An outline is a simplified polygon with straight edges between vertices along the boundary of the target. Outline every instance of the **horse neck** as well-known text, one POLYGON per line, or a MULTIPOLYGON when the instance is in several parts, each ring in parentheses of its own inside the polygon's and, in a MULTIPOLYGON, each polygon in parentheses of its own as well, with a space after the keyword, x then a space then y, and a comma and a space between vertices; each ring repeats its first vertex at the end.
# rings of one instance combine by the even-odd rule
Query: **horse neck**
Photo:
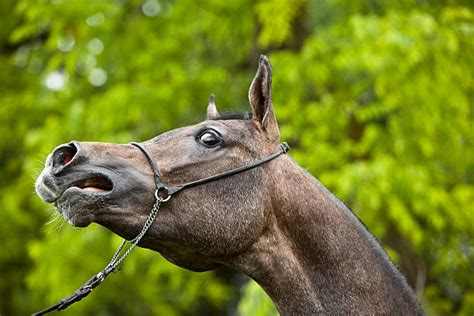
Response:
POLYGON ((248 251, 232 259, 228 264, 248 274, 260 284, 273 300, 281 314, 343 314, 356 311, 365 314, 422 314, 415 295, 374 238, 346 206, 336 198, 314 178, 286 157, 273 162, 272 172, 266 172, 269 184, 266 194, 271 197, 267 202, 268 225, 260 237, 248 251))

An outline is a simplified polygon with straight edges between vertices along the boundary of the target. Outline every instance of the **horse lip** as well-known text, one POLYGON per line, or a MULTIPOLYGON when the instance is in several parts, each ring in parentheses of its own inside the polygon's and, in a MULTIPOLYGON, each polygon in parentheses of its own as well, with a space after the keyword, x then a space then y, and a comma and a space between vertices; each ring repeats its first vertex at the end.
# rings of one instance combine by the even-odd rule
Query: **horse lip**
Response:
MULTIPOLYGON (((94 221, 94 214, 86 209, 80 207, 74 206, 68 206, 67 201, 65 205, 63 203, 66 201, 61 201, 61 198, 54 203, 54 207, 59 214, 61 214, 64 219, 71 225, 77 227, 87 227, 90 223, 94 221)), ((65 191, 66 193, 69 189, 65 191)))
POLYGON ((102 173, 92 173, 83 177, 79 180, 69 181, 67 184, 58 186, 55 182, 54 179, 49 176, 44 176, 40 178, 36 186, 36 190, 39 196, 47 203, 55 203, 64 196, 64 194, 72 189, 77 190, 76 194, 81 194, 93 196, 96 195, 104 195, 111 194, 114 190, 114 181, 112 181, 110 177, 102 173), (100 186, 96 189, 101 189, 101 191, 94 191, 86 189, 88 188, 93 188, 94 184, 100 186), (101 179, 99 180, 93 180, 95 179, 101 179))
POLYGON ((112 194, 114 190, 97 192, 89 191, 85 189, 81 188, 77 186, 70 186, 65 189, 55 202, 63 197, 66 193, 70 192, 74 192, 74 194, 86 195, 91 196, 100 196, 112 194))
POLYGON ((35 186, 36 191, 39 196, 43 200, 48 203, 52 203, 56 201, 60 197, 62 193, 59 187, 57 182, 52 174, 43 171, 43 172, 37 180, 35 186))
POLYGON ((76 187, 87 192, 92 193, 102 193, 111 192, 114 186, 112 181, 105 175, 100 174, 98 175, 94 175, 90 176, 78 181, 76 181, 69 187, 76 187))
POLYGON ((36 190, 37 194, 46 202, 49 203, 53 203, 59 199, 63 193, 59 193, 43 182, 41 182, 36 185, 36 190))
MULTIPOLYGON (((54 206, 57 212, 61 214, 64 219, 71 225, 77 227, 85 227, 94 221, 94 212, 103 205, 104 199, 108 199, 108 196, 116 191, 112 187, 110 191, 98 192, 92 192, 75 185, 79 182, 75 181, 67 185, 64 190, 54 202, 54 206)), ((87 179, 91 178, 86 177, 82 180, 78 180, 80 182, 87 183, 87 179)), ((111 184, 113 182, 109 180, 111 184)))
POLYGON ((70 183, 66 186, 63 191, 57 199, 63 197, 66 192, 77 191, 75 194, 87 195, 91 196, 102 195, 106 195, 111 194, 114 190, 114 182, 108 177, 103 174, 92 174, 82 178, 81 180, 77 180, 70 183), (89 188, 94 188, 101 189, 101 191, 92 191, 87 189, 89 188), (98 185, 101 187, 95 187, 90 185, 98 185), (97 181, 95 179, 101 179, 97 181))

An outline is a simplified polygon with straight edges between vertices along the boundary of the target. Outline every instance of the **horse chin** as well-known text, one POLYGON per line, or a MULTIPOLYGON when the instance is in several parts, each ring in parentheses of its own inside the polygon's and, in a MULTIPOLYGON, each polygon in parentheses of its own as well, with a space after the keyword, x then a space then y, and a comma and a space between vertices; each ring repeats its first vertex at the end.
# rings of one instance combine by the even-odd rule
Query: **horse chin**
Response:
POLYGON ((90 192, 74 187, 73 187, 66 190, 59 199, 58 199, 53 203, 56 209, 65 219, 68 223, 76 227, 86 227, 95 221, 95 214, 108 198, 109 193, 104 193, 90 192))
POLYGON ((93 214, 88 214, 78 213, 70 214, 63 212, 62 214, 68 223, 76 227, 86 227, 90 225, 94 220, 94 218, 93 214))

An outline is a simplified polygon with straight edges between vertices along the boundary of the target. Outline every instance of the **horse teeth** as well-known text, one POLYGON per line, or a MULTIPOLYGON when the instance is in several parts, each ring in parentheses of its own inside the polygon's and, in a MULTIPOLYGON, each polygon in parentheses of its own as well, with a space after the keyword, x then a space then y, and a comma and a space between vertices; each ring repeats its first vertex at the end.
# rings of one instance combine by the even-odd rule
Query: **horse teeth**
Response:
POLYGON ((85 191, 92 192, 105 192, 107 191, 99 188, 93 187, 86 187, 82 189, 85 191))

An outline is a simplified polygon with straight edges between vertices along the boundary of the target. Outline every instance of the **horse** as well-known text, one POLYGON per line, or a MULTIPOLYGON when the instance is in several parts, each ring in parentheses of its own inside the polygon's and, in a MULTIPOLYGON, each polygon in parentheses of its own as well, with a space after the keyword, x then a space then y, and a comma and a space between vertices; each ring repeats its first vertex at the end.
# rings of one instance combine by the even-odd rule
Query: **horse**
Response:
POLYGON ((423 311, 413 291, 375 238, 353 212, 285 153, 288 148, 280 145, 280 134, 272 102, 272 68, 267 56, 259 57, 257 72, 250 86, 248 95, 251 111, 248 115, 220 115, 212 96, 207 108, 207 119, 195 125, 171 130, 142 143, 122 144, 74 141, 58 146, 47 158, 44 169, 36 182, 36 191, 45 202, 54 203, 57 210, 71 225, 84 228, 94 221, 129 241, 138 234, 149 217, 150 210, 158 200, 161 206, 137 245, 157 252, 174 264, 193 271, 208 271, 223 265, 242 272, 254 279, 266 291, 281 315, 348 314, 423 315, 423 311))

